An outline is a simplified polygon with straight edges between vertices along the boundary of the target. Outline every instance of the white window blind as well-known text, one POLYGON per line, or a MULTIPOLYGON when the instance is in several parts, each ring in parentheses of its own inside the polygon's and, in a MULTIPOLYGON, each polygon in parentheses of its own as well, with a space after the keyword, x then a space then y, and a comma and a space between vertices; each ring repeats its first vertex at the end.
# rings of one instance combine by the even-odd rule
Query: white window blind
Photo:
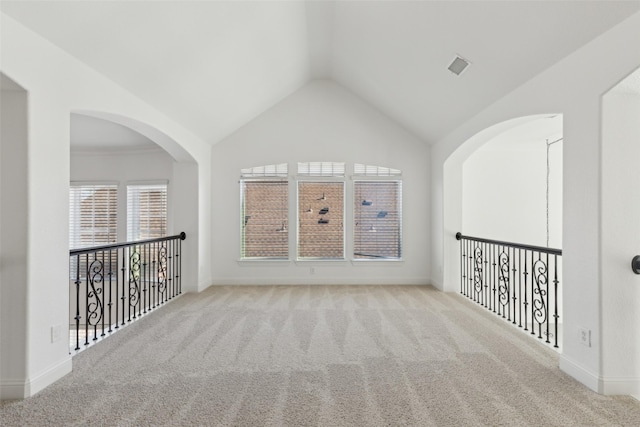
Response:
POLYGON ((241 173, 242 177, 248 178, 255 177, 287 177, 288 173, 288 165, 289 164, 285 163, 271 165, 257 166, 249 168, 241 169, 241 173))
POLYGON ((345 162, 300 162, 298 165, 298 174, 306 176, 345 176, 345 162))
POLYGON ((164 237, 167 233, 167 184, 146 184, 144 185, 127 185, 127 240, 132 241, 164 237))
POLYGON ((242 213, 241 220, 242 227, 241 258, 246 259, 255 258, 288 259, 288 182, 284 180, 241 180, 242 213))
POLYGON ((298 259, 344 259, 344 182, 298 182, 298 216, 299 220, 298 245, 298 259))
POLYGON ((355 163, 354 166, 354 175, 365 176, 399 176, 402 174, 401 170, 385 167, 355 163))
POLYGON ((115 243, 117 239, 117 184, 105 184, 85 185, 72 183, 70 189, 69 246, 73 249, 115 243))
POLYGON ((402 203, 401 196, 402 190, 401 181, 354 181, 354 259, 400 259, 402 255, 402 203))

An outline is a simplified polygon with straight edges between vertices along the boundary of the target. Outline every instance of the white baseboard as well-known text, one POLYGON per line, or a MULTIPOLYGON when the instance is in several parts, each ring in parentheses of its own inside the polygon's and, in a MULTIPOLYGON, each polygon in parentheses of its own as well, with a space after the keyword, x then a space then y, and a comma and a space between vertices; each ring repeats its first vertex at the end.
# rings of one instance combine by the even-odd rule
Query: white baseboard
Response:
POLYGON ((32 396, 71 372, 72 370, 72 360, 70 356, 31 379, 21 380, 3 380, 0 383, 0 400, 23 399, 32 396))
POLYGON ((610 377, 605 377, 600 379, 600 384, 601 394, 608 395, 621 395, 640 396, 640 378, 610 377))
POLYGON ((68 357, 30 380, 30 396, 35 394, 47 387, 71 372, 72 370, 72 359, 70 355, 68 357))
POLYGON ((376 278, 368 278, 364 280, 357 278, 352 278, 340 279, 324 277, 316 277, 303 280, 299 278, 285 277, 262 277, 258 278, 216 278, 211 285, 219 286, 251 285, 249 286, 265 285, 269 286, 274 285, 429 285, 428 279, 424 278, 408 278, 404 277, 397 280, 388 277, 376 278))
POLYGON ((589 371, 562 355, 560 358, 560 369, 595 392, 605 395, 628 395, 636 397, 640 396, 640 378, 636 377, 606 377, 595 374, 589 371))
POLYGON ((27 382, 23 380, 2 380, 0 383, 0 400, 10 400, 23 399, 28 396, 26 392, 28 388, 27 382))
POLYGON ((569 375, 592 390, 599 393, 599 376, 585 369, 566 357, 565 355, 561 355, 560 358, 559 366, 561 370, 569 375))

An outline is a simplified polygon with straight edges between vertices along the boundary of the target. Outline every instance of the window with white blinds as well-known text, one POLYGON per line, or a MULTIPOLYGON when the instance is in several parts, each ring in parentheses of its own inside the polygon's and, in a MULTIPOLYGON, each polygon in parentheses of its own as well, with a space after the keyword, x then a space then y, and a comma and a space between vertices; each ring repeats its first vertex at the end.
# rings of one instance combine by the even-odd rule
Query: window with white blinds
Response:
POLYGON ((401 259, 402 253, 402 202, 401 198, 402 192, 401 181, 354 181, 354 259, 401 259))
POLYGON ((298 216, 299 220, 298 231, 298 259, 344 259, 344 182, 313 182, 299 181, 298 186, 298 216))
POLYGON ((133 241, 163 237, 167 235, 167 184, 146 184, 142 185, 127 185, 127 241, 133 241))
POLYGON ((241 232, 242 236, 241 247, 241 258, 246 259, 288 259, 288 184, 286 180, 267 179, 263 180, 241 180, 241 199, 242 197, 241 232))
POLYGON ((74 249, 115 243, 117 239, 117 184, 93 184, 89 185, 72 183, 70 189, 69 204, 70 208, 69 225, 69 243, 70 249, 74 249))

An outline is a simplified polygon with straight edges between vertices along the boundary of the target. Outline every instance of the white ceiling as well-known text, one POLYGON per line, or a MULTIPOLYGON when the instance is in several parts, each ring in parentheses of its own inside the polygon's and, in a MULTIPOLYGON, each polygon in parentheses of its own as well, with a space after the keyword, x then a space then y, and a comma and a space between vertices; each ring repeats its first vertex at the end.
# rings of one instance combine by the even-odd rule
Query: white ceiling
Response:
POLYGON ((44 36, 214 145, 219 141, 316 77, 332 79, 366 100, 428 143, 437 141, 466 120, 551 65, 640 9, 640 1, 354 1, 326 2, 282 1, 42 1, 1 1, 0 10, 44 36), (469 69, 458 78, 446 70, 456 53, 473 62, 469 69))

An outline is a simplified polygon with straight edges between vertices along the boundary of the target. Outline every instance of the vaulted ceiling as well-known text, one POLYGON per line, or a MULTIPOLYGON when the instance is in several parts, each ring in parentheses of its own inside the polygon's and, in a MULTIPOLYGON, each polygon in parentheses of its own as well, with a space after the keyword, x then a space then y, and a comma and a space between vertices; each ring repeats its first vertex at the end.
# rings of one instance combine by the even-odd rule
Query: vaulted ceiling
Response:
POLYGON ((22 23, 166 114, 213 145, 313 79, 330 79, 352 91, 428 143, 435 143, 467 119, 640 9, 640 1, 301 1, 1 1, 2 12, 22 23), (446 69, 457 53, 473 63, 465 73, 457 77, 446 69))

